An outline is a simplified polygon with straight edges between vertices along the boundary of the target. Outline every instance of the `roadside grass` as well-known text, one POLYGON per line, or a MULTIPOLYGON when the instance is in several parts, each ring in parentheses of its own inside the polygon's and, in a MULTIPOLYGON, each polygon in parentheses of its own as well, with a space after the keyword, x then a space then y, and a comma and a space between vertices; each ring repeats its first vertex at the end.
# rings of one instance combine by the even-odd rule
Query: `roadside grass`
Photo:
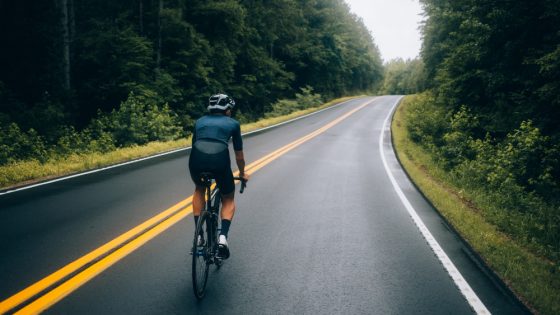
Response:
POLYGON ((338 104, 351 99, 359 97, 364 95, 359 96, 345 97, 332 100, 319 106, 293 112, 287 115, 279 116, 278 117, 264 118, 258 121, 250 123, 240 126, 243 133, 252 131, 274 125, 293 119, 298 117, 303 116, 334 105, 338 104))
POLYGON ((190 142, 190 137, 173 141, 161 142, 151 142, 142 146, 135 146, 123 148, 119 148, 113 151, 105 153, 96 152, 87 154, 72 154, 63 158, 51 159, 44 163, 35 160, 23 161, 3 166, 0 166, 0 187, 5 188, 30 184, 36 182, 108 166, 176 149, 187 146, 190 142))
POLYGON ((553 262, 537 255, 531 250, 502 232, 495 226, 486 221, 477 205, 469 197, 481 192, 471 191, 465 191, 453 186, 449 177, 425 150, 410 140, 406 127, 405 112, 409 103, 414 101, 414 96, 406 96, 399 106, 393 118, 392 125, 392 133, 395 149, 401 163, 409 175, 422 192, 446 219, 481 257, 485 262, 521 300, 526 305, 534 312, 542 314, 560 314, 560 272, 553 262))
MULTIPOLYGON (((191 142, 191 136, 177 140, 164 142, 151 142, 145 145, 120 148, 110 152, 104 153, 72 154, 63 158, 52 159, 42 163, 36 160, 22 161, 8 165, 0 166, 0 189, 8 189, 59 177, 78 173, 108 166, 182 148, 190 146, 191 142)), ((242 126, 242 132, 247 132, 270 126, 290 120, 354 98, 358 96, 335 99, 319 106, 294 112, 290 114, 282 116, 262 119, 256 122, 246 124, 242 126)))

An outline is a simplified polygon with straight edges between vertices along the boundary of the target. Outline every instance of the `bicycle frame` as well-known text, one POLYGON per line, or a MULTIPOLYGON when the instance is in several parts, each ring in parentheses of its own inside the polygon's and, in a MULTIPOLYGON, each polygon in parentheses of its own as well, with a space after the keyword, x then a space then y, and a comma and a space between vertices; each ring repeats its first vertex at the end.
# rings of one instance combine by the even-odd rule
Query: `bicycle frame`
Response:
MULTIPOLYGON (((201 173, 203 183, 205 188, 205 209, 202 210, 195 231, 192 250, 192 269, 193 285, 195 296, 199 299, 203 298, 207 280, 209 265, 214 264, 219 268, 223 260, 217 256, 218 248, 218 235, 219 231, 218 227, 221 198, 220 192, 218 187, 211 189, 213 178, 211 173, 201 173), (199 235, 206 236, 206 242, 201 245, 197 245, 199 235), (206 223, 206 235, 203 235, 204 227, 206 223), (202 261, 198 259, 202 257, 202 261)), ((238 177, 233 178, 242 181, 240 193, 242 193, 245 187, 245 182, 238 177)))
POLYGON ((210 175, 203 175, 203 181, 205 186, 206 204, 205 209, 202 211, 207 211, 210 215, 210 227, 208 231, 207 240, 210 250, 210 263, 220 264, 216 259, 217 246, 217 242, 219 217, 220 197, 221 199, 219 188, 215 187, 214 189, 211 189, 212 179, 210 175))

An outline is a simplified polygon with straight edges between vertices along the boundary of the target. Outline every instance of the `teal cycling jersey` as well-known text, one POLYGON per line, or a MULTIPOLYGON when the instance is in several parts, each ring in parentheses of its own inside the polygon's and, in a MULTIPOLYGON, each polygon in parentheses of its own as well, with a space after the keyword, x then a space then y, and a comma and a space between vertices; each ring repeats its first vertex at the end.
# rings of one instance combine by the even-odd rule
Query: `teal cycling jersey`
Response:
POLYGON ((197 120, 195 124, 195 128, 193 134, 193 144, 199 140, 206 140, 215 141, 223 143, 227 146, 230 138, 232 139, 234 151, 242 151, 243 147, 243 144, 241 136, 240 125, 238 121, 225 115, 219 114, 215 114, 204 116, 197 120))

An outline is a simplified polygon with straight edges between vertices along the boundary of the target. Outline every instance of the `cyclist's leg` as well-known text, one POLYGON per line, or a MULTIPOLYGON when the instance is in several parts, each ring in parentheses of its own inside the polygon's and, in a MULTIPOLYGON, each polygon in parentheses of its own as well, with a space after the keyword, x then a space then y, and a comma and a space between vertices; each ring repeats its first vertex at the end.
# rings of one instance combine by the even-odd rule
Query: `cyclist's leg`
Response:
POLYGON ((197 219, 200 215, 201 212, 205 205, 205 187, 203 186, 196 185, 195 190, 193 194, 193 199, 192 203, 193 207, 193 215, 195 218, 195 225, 197 220, 197 219))
POLYGON ((226 219, 231 221, 234 215, 235 209, 234 197, 235 193, 235 185, 231 168, 228 168, 219 174, 222 176, 217 176, 216 181, 221 193, 222 197, 222 207, 221 216, 222 220, 226 219))
POLYGON ((216 181, 220 190, 222 198, 221 221, 221 226, 220 235, 218 239, 219 256, 224 259, 227 259, 230 255, 227 240, 227 238, 230 226, 235 210, 234 196, 235 186, 231 169, 228 167, 225 171, 220 173, 221 175, 216 178, 216 181))
POLYGON ((204 184, 201 179, 200 175, 206 166, 204 164, 205 159, 203 154, 193 147, 191 154, 189 158, 189 170, 191 178, 195 185, 195 190, 193 194, 193 215, 196 227, 196 225, 201 212, 205 205, 205 189, 204 184))
POLYGON ((235 193, 231 191, 231 193, 226 195, 222 194, 222 206, 221 219, 223 220, 227 220, 231 221, 232 220, 235 213, 236 205, 235 207, 234 197, 235 193))
POLYGON ((219 185, 222 197, 222 205, 221 214, 222 224, 221 235, 225 235, 227 237, 230 225, 234 215, 236 209, 234 200, 235 190, 235 186, 232 172, 230 168, 221 173, 222 175, 217 178, 217 184, 219 185))

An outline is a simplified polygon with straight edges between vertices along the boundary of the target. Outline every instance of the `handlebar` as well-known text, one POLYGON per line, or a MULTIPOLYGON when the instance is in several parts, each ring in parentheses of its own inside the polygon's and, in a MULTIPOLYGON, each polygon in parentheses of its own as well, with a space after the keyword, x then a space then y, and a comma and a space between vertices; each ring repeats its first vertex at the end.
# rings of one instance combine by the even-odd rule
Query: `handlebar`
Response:
POLYGON ((241 177, 234 177, 234 180, 239 180, 241 182, 240 193, 241 194, 243 194, 244 190, 246 186, 246 181, 241 177))

